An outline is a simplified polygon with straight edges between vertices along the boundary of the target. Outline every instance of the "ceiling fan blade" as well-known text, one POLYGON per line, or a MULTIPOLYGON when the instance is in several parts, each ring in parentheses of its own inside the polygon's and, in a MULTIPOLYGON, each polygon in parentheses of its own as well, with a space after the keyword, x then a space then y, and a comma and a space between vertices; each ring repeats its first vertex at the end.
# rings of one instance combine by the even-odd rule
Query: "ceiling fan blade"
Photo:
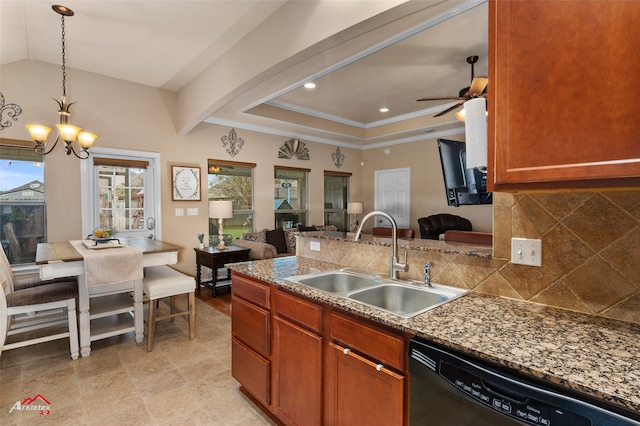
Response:
POLYGON ((432 101, 451 100, 460 100, 463 98, 459 97, 444 97, 442 98, 423 98, 416 100, 419 101, 432 101))
POLYGON ((484 77, 475 77, 472 82, 469 91, 470 94, 481 94, 484 90, 486 87, 488 83, 488 78, 484 77))
POLYGON ((463 105, 464 102, 460 102, 455 105, 448 108, 443 111, 436 114, 432 117, 438 117, 450 112, 462 105, 463 105))

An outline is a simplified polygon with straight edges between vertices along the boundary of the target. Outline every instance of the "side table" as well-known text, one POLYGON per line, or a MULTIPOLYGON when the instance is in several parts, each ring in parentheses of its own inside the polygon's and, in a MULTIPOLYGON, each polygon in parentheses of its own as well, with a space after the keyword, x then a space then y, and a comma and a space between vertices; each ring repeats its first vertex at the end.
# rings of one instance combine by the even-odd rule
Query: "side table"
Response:
MULTIPOLYGON (((212 288, 212 297, 216 297, 216 283, 225 279, 230 280, 231 276, 230 270, 227 267, 227 274, 226 278, 218 279, 218 269, 229 263, 240 262, 247 261, 250 249, 236 246, 227 246, 226 250, 219 250, 214 247, 194 248, 196 256, 196 279, 198 291, 203 285, 212 288), (212 280, 201 281, 201 266, 206 266, 212 270, 212 280)), ((231 285, 230 282, 223 287, 231 285)))

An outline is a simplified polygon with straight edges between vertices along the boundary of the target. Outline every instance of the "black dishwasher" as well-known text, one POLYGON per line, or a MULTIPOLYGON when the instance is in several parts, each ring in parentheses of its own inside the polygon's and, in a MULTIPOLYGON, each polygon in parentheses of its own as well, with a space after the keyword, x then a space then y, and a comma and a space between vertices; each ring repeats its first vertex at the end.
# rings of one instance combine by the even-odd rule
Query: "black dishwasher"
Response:
POLYGON ((409 357, 410 387, 410 424, 417 426, 463 426, 467 425, 480 426, 519 425, 569 426, 615 426, 640 425, 640 413, 623 411, 587 397, 580 397, 556 386, 541 383, 474 358, 433 343, 415 338, 411 341, 409 357))

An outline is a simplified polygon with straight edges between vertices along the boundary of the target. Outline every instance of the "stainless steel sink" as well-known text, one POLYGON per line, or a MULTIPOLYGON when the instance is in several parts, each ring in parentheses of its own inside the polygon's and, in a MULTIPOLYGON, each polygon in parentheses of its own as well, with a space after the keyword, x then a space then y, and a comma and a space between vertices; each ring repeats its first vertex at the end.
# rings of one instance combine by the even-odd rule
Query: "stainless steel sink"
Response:
POLYGON ((412 281, 393 280, 362 271, 345 269, 347 270, 335 270, 317 273, 289 277, 285 279, 342 297, 357 303, 363 304, 378 309, 406 318, 410 318, 461 296, 468 291, 435 283, 432 288, 422 287, 420 282, 412 281))
POLYGON ((432 288, 418 288, 400 284, 386 283, 378 286, 353 292, 348 295, 349 299, 407 318, 412 317, 443 304, 466 293, 465 290, 458 289, 451 287, 436 285, 432 288))
POLYGON ((326 273, 314 274, 306 276, 289 277, 288 279, 314 288, 323 291, 333 293, 348 293, 352 291, 371 287, 379 284, 380 280, 378 277, 361 275, 350 272, 342 271, 331 271, 326 273))

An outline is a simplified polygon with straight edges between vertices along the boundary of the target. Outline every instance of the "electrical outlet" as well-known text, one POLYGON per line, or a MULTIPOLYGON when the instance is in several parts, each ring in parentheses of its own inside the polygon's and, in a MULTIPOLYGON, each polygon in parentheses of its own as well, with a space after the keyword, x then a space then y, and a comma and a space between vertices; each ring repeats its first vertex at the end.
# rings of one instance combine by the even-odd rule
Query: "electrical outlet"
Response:
POLYGON ((313 251, 320 251, 320 242, 318 241, 311 241, 310 244, 310 250, 313 251))
POLYGON ((542 263, 542 243, 540 239, 511 238, 511 262, 515 264, 520 264, 540 267, 542 263))

